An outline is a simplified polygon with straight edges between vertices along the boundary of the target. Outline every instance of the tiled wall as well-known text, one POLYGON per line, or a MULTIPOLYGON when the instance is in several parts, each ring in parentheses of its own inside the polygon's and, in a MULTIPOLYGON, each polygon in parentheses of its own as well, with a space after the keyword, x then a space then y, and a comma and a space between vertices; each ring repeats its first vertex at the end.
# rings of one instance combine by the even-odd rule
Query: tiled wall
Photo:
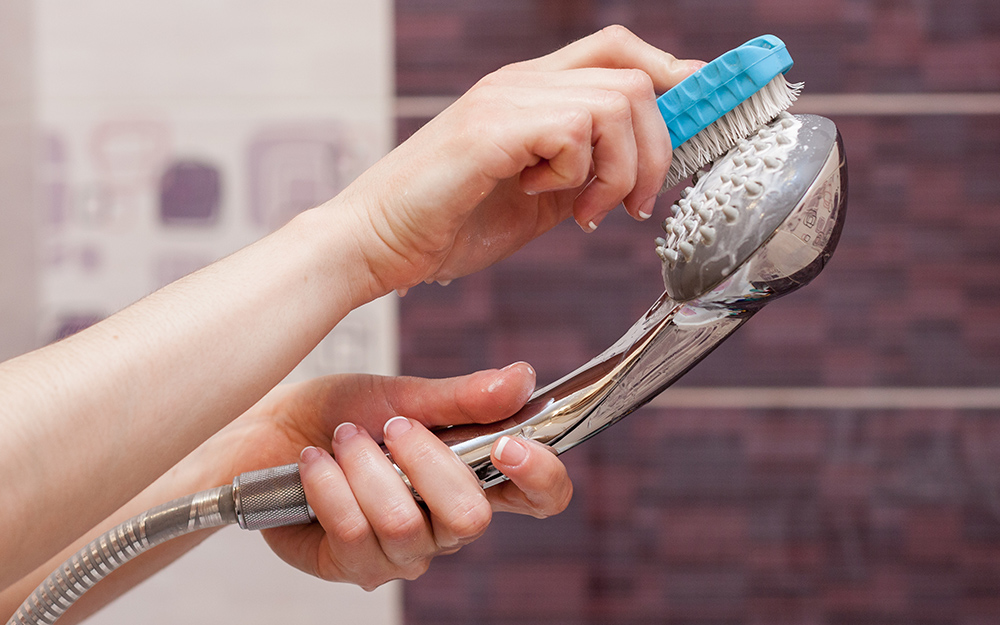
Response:
MULTIPOLYGON (((390 2, 298 2, 250 7, 184 2, 147 6, 119 0, 90 0, 66 6, 45 0, 31 2, 37 60, 34 73, 39 144, 37 211, 39 253, 21 255, 39 260, 38 343, 43 344, 81 329, 151 292, 267 234, 299 212, 334 196, 392 145, 390 2), (349 54, 359 54, 364 60, 343 62, 349 54), (177 31, 186 33, 183 45, 178 44, 177 31)), ((395 368, 395 302, 388 297, 347 318, 294 372, 294 379, 350 370, 392 372, 395 368)))
MULTIPOLYGON (((498 515, 486 536, 456 555, 436 560, 428 574, 405 587, 408 624, 513 623, 972 624, 1000 622, 1000 402, 973 409, 963 401, 859 405, 850 389, 927 389, 1000 387, 1000 106, 994 114, 958 115, 963 93, 1000 93, 1000 5, 992 0, 926 1, 829 0, 521 1, 397 0, 397 83, 400 96, 455 96, 498 65, 540 54, 610 23, 620 23, 680 57, 710 58, 760 33, 783 37, 797 63, 789 77, 806 82, 806 94, 945 94, 938 114, 831 113, 843 135, 850 165, 848 219, 838 251, 824 273, 808 287, 768 307, 686 377, 682 386, 703 389, 704 407, 670 408, 670 393, 564 457, 578 490, 566 513, 543 521, 498 515), (843 405, 823 401, 814 407, 713 408, 713 389, 750 387, 842 388, 843 405)), ((619 212, 589 236, 567 223, 496 267, 450 284, 415 287, 401 302, 403 372, 441 377, 524 359, 535 365, 543 384, 569 372, 618 338, 660 294, 659 263, 653 252, 656 223, 638 224, 619 212)), ((426 120, 400 119, 401 139, 426 120)), ((657 207, 660 220, 673 197, 668 194, 657 207)))
MULTIPOLYGON (((202 2, 198 0, 146 3, 123 0, 1 0, 0 5, 0 359, 13 356, 83 328, 165 284, 268 233, 297 212, 328 199, 392 145, 391 1, 202 2)), ((250 623, 317 622, 329 616, 331 604, 344 621, 394 625, 400 621, 400 584, 390 584, 371 594, 352 586, 327 584, 290 568, 271 552, 259 536, 232 527, 90 619, 90 623, 178 623, 197 609, 200 620, 250 623)), ((301 378, 350 369, 392 374, 397 368, 395 298, 382 298, 347 317, 292 375, 301 378)))

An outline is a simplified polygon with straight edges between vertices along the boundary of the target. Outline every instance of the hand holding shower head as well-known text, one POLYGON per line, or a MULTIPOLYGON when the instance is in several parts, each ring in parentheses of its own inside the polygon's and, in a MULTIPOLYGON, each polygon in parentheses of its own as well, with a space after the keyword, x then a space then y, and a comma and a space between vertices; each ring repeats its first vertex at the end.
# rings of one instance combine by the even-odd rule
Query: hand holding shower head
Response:
MULTIPOLYGON (((519 413, 497 424, 456 426, 438 434, 476 473, 485 488, 507 479, 491 463, 490 450, 504 434, 539 441, 561 454, 631 413, 673 383, 767 303, 806 284, 820 272, 836 247, 843 224, 846 195, 846 163, 839 134, 832 121, 816 116, 783 114, 725 155, 683 195, 664 224, 665 236, 657 239, 666 290, 643 317, 603 354, 551 385, 536 391, 519 413)), ((8 621, 8 625, 53 624, 75 600, 111 571, 157 544, 194 530, 236 523, 249 530, 308 522, 313 518, 298 476, 297 464, 238 475, 233 484, 182 498, 136 516, 91 542, 45 580, 8 621)))

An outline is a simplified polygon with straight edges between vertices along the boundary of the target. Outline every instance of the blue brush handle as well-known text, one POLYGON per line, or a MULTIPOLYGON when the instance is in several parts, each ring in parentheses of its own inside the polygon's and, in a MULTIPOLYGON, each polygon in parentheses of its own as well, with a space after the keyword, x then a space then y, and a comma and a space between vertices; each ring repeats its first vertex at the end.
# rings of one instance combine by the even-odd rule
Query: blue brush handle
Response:
POLYGON ((793 62, 783 42, 773 35, 763 35, 727 52, 703 67, 657 99, 657 103, 669 130, 673 148, 677 147, 739 105, 765 86, 775 77, 788 71, 792 66, 793 62))

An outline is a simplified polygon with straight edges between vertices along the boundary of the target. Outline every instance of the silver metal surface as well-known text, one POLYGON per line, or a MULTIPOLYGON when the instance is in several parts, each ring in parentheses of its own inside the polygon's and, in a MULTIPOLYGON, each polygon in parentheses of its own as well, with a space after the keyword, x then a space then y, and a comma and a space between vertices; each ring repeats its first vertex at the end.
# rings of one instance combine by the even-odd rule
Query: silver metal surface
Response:
POLYGON ((315 516, 306 499, 297 464, 287 465, 243 473, 233 480, 233 495, 238 523, 243 529, 257 530, 288 525, 308 523, 315 520, 315 516))
POLYGON ((682 376, 765 304, 810 282, 822 269, 837 245, 843 222, 846 198, 846 161, 838 131, 830 120, 813 115, 791 116, 786 114, 764 128, 764 132, 726 154, 686 193, 688 198, 713 199, 713 206, 692 207, 689 216, 681 206, 675 219, 684 229, 657 241, 658 252, 664 260, 665 293, 619 341, 587 364, 550 385, 535 392, 523 409, 507 420, 489 425, 463 425, 437 433, 474 471, 485 488, 507 479, 492 464, 489 453, 496 440, 507 434, 537 441, 562 454, 639 408, 682 376), (714 236, 704 237, 706 225, 714 236))
POLYGON ((84 547, 49 575, 10 618, 6 625, 52 625, 86 592, 114 570, 146 551, 173 538, 195 531, 234 523, 236 518, 232 508, 232 490, 229 485, 180 498, 142 513, 109 530, 84 547))

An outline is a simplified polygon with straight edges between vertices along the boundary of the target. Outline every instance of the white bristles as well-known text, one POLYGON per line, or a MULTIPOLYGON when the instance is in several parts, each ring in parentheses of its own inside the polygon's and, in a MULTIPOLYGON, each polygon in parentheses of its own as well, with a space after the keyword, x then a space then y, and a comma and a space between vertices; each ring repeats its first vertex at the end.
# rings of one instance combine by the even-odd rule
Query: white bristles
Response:
POLYGON ((679 146, 673 152, 671 165, 661 191, 667 190, 722 155, 793 104, 801 91, 804 83, 788 83, 783 74, 779 74, 751 97, 679 146))

